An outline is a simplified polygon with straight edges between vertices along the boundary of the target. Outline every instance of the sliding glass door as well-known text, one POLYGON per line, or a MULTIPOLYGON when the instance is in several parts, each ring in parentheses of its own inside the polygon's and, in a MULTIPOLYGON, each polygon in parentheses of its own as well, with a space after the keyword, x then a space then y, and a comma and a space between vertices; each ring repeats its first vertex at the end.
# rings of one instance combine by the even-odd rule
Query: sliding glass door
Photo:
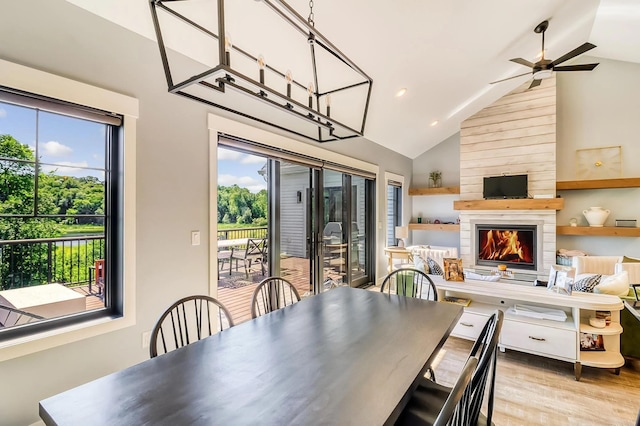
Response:
POLYGON ((370 246, 373 241, 373 199, 375 180, 346 171, 327 167, 322 162, 288 161, 264 150, 256 152, 236 141, 228 146, 222 143, 218 150, 218 171, 228 171, 218 176, 218 267, 219 271, 218 294, 241 306, 245 304, 239 300, 240 293, 250 295, 250 289, 266 276, 281 276, 293 283, 303 297, 321 292, 338 285, 360 286, 374 281, 372 251, 370 246), (265 243, 259 255, 245 259, 250 240, 259 239, 265 243), (251 179, 239 177, 231 185, 221 186, 219 182, 230 181, 229 171, 239 171, 247 168, 246 174, 256 173, 251 179), (236 166, 221 163, 230 159, 237 162, 236 166), (242 188, 242 181, 253 183, 250 187, 242 188))

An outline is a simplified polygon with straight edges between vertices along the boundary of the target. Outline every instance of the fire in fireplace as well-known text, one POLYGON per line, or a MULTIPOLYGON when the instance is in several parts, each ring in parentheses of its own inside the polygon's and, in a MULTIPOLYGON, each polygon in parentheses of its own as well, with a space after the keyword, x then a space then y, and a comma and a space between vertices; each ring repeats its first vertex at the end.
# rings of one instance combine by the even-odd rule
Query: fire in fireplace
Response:
POLYGON ((495 266, 499 264, 503 264, 513 268, 529 270, 536 270, 536 225, 517 225, 513 226, 507 225, 476 225, 476 240, 477 244, 476 251, 477 255, 476 264, 480 265, 495 266))

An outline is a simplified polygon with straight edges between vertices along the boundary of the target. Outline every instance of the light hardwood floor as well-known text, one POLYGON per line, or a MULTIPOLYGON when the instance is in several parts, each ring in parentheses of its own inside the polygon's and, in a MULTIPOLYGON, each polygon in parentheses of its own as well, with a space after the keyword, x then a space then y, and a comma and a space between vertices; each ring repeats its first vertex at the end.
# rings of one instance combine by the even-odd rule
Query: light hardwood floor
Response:
MULTIPOLYGON (((583 367, 581 381, 574 381, 573 364, 508 350, 504 353, 498 353, 493 422, 497 425, 626 425, 633 426, 640 407, 640 360, 628 360, 618 376, 607 370, 583 367)), ((437 381, 447 385, 452 385, 462 367, 473 342, 466 340, 450 337, 445 344, 446 353, 435 371, 437 381)))

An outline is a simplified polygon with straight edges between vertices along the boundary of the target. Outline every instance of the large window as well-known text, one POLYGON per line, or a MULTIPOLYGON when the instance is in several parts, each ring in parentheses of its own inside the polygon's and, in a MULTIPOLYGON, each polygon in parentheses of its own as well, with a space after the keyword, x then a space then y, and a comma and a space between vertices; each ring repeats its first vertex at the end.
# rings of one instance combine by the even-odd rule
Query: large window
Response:
POLYGON ((386 242, 387 246, 396 246, 398 241, 396 237, 395 230, 396 226, 401 226, 402 222, 402 184, 394 180, 387 180, 387 225, 386 242))
POLYGON ((118 317, 123 313, 122 234, 123 200, 122 117, 101 111, 3 87, 0 91, 0 341, 100 317, 118 317))

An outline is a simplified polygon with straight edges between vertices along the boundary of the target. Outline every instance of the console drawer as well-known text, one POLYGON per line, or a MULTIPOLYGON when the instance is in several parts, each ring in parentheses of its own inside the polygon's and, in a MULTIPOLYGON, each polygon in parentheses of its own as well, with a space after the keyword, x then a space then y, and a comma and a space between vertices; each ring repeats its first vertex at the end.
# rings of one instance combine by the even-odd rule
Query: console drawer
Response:
POLYGON ((556 357, 575 360, 577 344, 576 340, 577 336, 576 332, 568 329, 561 329, 505 319, 502 329, 500 339, 501 344, 508 347, 534 353, 556 357))
POLYGON ((457 337, 468 338, 466 339, 476 340, 488 319, 487 315, 479 314, 465 311, 454 328, 451 334, 457 337))

